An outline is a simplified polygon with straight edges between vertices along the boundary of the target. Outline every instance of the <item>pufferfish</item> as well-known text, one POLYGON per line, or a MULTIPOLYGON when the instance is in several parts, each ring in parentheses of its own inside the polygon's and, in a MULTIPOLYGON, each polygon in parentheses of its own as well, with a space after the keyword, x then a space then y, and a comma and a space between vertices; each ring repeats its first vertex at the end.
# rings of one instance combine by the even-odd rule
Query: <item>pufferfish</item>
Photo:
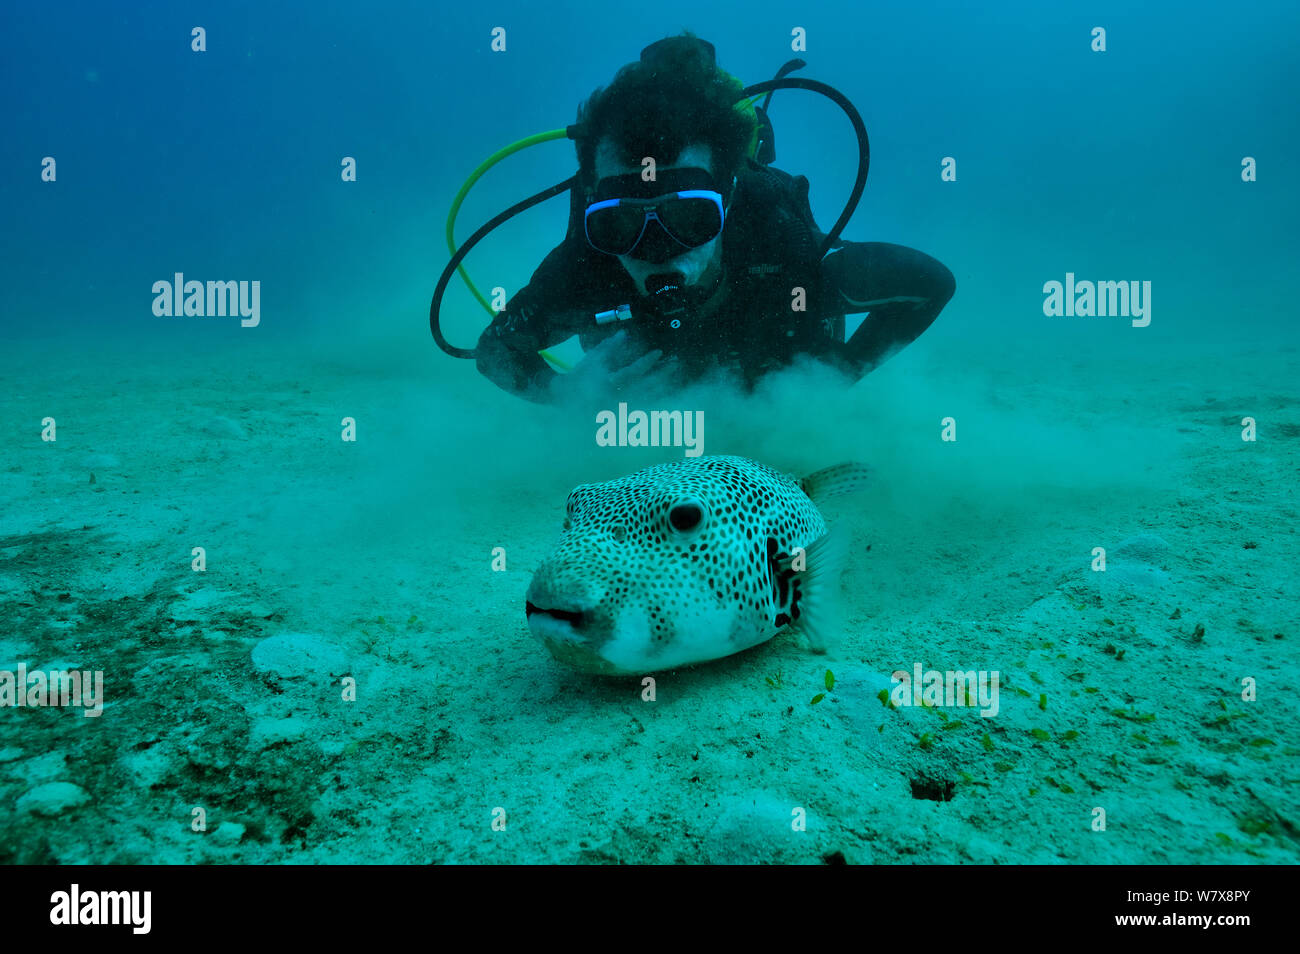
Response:
POLYGON ((582 671, 610 675, 636 675, 714 660, 759 645, 790 626, 803 630, 813 651, 824 651, 834 634, 840 574, 846 550, 842 535, 830 530, 815 500, 862 488, 870 471, 861 464, 841 464, 797 480, 752 460, 736 456, 700 456, 655 466, 609 482, 580 485, 569 494, 560 542, 534 573, 525 597, 529 629, 559 661, 582 671))

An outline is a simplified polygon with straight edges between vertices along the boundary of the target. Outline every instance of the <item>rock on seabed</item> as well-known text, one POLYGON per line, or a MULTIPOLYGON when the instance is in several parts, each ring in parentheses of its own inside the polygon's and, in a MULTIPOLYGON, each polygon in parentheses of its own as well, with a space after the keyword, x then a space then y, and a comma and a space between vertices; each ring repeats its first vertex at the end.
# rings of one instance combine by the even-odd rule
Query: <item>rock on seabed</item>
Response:
POLYGON ((77 785, 67 782, 50 782, 35 787, 18 799, 17 808, 20 813, 32 813, 47 817, 52 817, 85 804, 89 799, 87 793, 77 785))
POLYGON ((254 668, 260 673, 287 678, 327 677, 346 673, 349 668, 348 658, 342 650, 314 634, 288 632, 270 637, 258 643, 252 650, 251 657, 254 668))

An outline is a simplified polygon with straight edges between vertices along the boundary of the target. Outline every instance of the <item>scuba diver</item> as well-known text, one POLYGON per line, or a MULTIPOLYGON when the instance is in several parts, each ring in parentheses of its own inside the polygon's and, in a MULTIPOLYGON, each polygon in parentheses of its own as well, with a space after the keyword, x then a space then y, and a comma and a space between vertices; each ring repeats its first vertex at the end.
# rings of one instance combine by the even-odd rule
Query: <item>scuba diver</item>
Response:
POLYGON ((783 75, 805 64, 792 60, 775 79, 748 89, 717 67, 713 45, 688 34, 657 41, 580 106, 577 123, 562 132, 577 142, 578 175, 500 215, 461 248, 443 275, 431 309, 431 327, 440 347, 458 356, 475 358, 479 372, 504 389, 533 401, 555 401, 596 381, 613 388, 653 372, 683 383, 715 371, 736 373, 746 387, 803 355, 831 364, 856 380, 923 333, 955 292, 955 279, 942 263, 918 251, 891 243, 838 241, 864 187, 869 154, 864 126, 851 104, 829 86, 783 75), (572 193, 568 234, 484 330, 473 352, 450 347, 441 336, 436 316, 447 281, 469 248, 501 220, 568 187, 572 193), (744 94, 791 87, 810 89, 835 99, 853 120, 860 142, 859 174, 851 200, 829 235, 817 228, 808 201, 809 180, 775 169, 773 131, 765 109, 744 94), (555 372, 545 350, 577 334, 586 354, 570 373, 555 372), (863 323, 846 339, 846 315, 863 313, 863 323))

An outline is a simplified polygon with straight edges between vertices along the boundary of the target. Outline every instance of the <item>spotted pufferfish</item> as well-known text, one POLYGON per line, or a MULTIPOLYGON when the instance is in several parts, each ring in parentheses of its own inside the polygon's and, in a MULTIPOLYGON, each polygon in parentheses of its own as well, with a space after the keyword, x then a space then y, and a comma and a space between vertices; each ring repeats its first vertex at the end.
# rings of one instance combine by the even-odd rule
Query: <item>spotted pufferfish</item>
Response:
POLYGON ((835 633, 840 572, 846 551, 843 534, 829 529, 816 501, 862 488, 870 471, 861 464, 841 464, 797 480, 753 460, 736 456, 700 456, 655 466, 606 483, 580 485, 569 494, 560 542, 534 573, 525 597, 529 629, 558 660, 578 670, 608 675, 644 674, 721 658, 760 644, 790 626, 803 630, 813 651, 824 651, 835 633))

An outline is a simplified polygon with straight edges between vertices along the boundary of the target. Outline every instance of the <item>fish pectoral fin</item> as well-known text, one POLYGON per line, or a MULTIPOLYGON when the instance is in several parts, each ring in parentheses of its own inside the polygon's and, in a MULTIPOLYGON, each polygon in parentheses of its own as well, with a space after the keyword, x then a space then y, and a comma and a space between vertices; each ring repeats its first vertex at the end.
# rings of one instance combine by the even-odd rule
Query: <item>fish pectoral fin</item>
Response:
POLYGON ((802 556, 803 569, 798 569, 799 557, 790 564, 796 568, 790 614, 793 624, 803 631, 813 652, 824 653, 837 640, 842 628, 840 605, 840 578, 847 559, 848 547, 848 535, 842 530, 833 528, 806 547, 802 556))
POLYGON ((857 493, 869 486, 874 472, 867 465, 855 462, 846 462, 817 471, 798 480, 799 486, 808 497, 815 502, 831 497, 857 493))

